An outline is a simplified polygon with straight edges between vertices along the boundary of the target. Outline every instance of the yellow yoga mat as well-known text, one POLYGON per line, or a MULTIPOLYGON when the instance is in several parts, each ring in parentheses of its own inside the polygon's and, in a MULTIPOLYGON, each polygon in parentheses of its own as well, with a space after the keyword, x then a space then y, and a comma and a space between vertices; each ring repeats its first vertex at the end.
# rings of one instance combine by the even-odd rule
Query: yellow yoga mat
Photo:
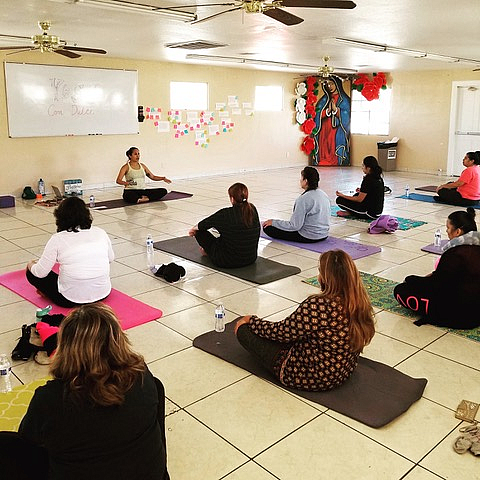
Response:
POLYGON ((44 385, 50 378, 44 378, 27 384, 13 388, 11 392, 5 393, 0 393, 0 431, 17 431, 21 421, 27 410, 29 404, 36 389, 40 386, 44 385))

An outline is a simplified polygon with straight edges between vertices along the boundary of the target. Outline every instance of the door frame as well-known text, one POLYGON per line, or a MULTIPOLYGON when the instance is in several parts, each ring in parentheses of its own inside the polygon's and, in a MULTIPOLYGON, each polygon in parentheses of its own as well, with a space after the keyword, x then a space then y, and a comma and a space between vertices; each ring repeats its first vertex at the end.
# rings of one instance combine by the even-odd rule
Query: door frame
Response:
POLYGON ((451 105, 450 114, 449 130, 448 145, 447 168, 446 174, 451 177, 454 167, 454 162, 460 160, 454 158, 455 146, 455 136, 456 118, 458 99, 458 87, 468 87, 472 86, 476 87, 480 89, 480 80, 471 80, 467 81, 453 81, 452 84, 451 105))

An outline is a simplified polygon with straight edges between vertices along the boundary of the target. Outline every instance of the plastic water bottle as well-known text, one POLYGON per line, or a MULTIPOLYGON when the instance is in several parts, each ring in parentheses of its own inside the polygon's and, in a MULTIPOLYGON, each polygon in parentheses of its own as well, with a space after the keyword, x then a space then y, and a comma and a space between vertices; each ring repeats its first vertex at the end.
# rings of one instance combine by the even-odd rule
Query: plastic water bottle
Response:
POLYGON ((151 234, 148 234, 146 238, 146 245, 147 261, 147 265, 151 270, 153 266, 154 267, 155 267, 154 256, 154 243, 151 234))
POLYGON ((38 182, 38 193, 42 195, 43 197, 45 194, 45 186, 44 182, 42 178, 40 178, 38 182))
POLYGON ((216 332, 224 332, 225 330, 225 314, 226 316, 225 309, 222 303, 215 307, 215 327, 214 327, 216 332))
POLYGON ((434 246, 436 247, 440 247, 441 245, 441 233, 440 229, 438 229, 435 231, 434 240, 434 246))
POLYGON ((95 197, 92 193, 92 195, 90 195, 89 200, 89 204, 90 208, 94 208, 95 206, 95 197))
POLYGON ((410 189, 409 185, 407 184, 405 187, 405 196, 408 198, 409 197, 410 189))
POLYGON ((0 354, 0 393, 6 393, 12 391, 11 378, 11 364, 6 354, 0 354))

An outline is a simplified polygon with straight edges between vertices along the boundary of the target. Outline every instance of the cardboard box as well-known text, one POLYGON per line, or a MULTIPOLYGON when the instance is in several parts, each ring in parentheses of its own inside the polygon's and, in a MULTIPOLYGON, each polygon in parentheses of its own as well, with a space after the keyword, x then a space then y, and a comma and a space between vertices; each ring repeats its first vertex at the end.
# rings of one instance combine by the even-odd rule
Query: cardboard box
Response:
POLYGON ((83 195, 83 183, 81 179, 70 179, 68 180, 63 180, 64 190, 65 197, 66 196, 78 196, 83 195))

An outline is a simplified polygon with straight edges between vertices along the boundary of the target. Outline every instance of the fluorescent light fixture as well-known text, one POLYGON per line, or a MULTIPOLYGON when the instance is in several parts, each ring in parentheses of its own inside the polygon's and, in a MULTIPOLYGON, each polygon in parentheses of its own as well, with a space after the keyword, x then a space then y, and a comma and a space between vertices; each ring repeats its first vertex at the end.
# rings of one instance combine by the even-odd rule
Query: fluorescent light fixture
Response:
POLYGON ((400 48, 387 46, 385 49, 385 52, 388 53, 398 54, 417 58, 423 58, 427 56, 427 53, 425 52, 418 51, 400 48))
POLYGON ((353 48, 359 48, 363 49, 377 52, 381 52, 386 50, 386 45, 377 44, 366 42, 349 39, 343 38, 325 38, 322 43, 329 44, 347 45, 353 48))
POLYGON ((426 56, 427 59, 435 60, 450 63, 459 63, 460 59, 458 58, 447 56, 429 53, 427 53, 426 56))
POLYGON ((468 63, 478 65, 480 65, 480 60, 462 58, 425 52, 379 44, 343 38, 325 38, 322 43, 336 45, 336 44, 349 46, 353 48, 359 48, 376 52, 381 52, 397 54, 417 58, 423 58, 451 63, 468 63))
POLYGON ((134 13, 158 15, 181 21, 190 22, 197 19, 197 15, 195 13, 161 7, 157 7, 152 5, 138 4, 131 2, 120 0, 76 0, 75 4, 117 11, 122 11, 134 13))
POLYGON ((187 59, 198 60, 212 61, 232 63, 245 63, 245 59, 243 58, 235 57, 221 56, 209 55, 191 54, 187 54, 185 58, 187 59))
MULTIPOLYGON (((212 62, 229 63, 233 63, 268 66, 278 68, 299 70, 303 72, 309 72, 314 74, 318 74, 318 66, 283 62, 278 62, 267 60, 243 58, 241 57, 219 56, 213 55, 187 54, 185 58, 191 60, 200 60, 212 62)), ((355 74, 359 70, 343 68, 335 68, 335 73, 355 74)))

